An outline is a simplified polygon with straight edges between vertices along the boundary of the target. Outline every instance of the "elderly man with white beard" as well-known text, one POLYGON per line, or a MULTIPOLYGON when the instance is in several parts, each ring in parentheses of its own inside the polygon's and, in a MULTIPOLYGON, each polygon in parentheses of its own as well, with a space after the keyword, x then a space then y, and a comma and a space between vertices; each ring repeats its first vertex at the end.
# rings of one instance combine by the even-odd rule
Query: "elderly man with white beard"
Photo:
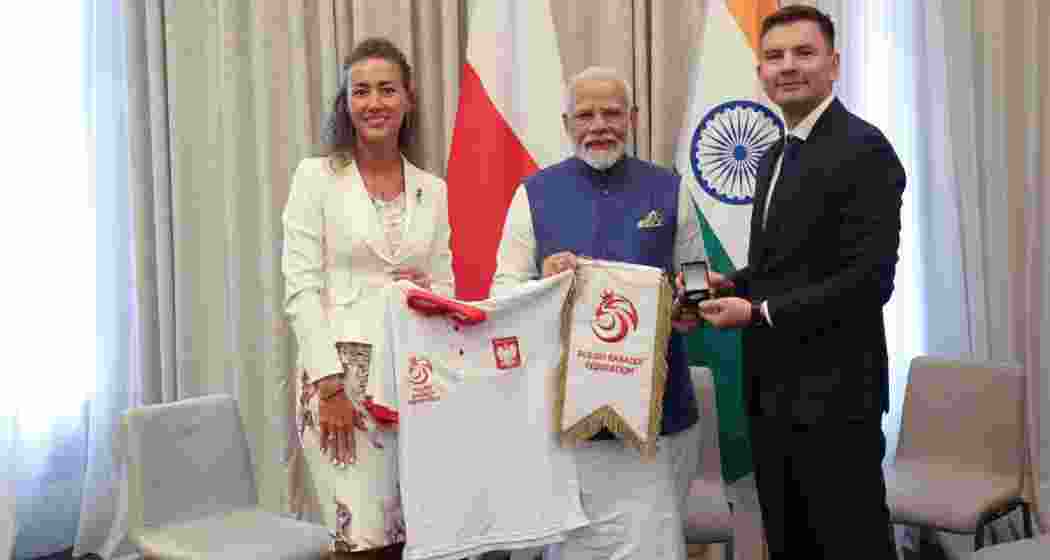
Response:
MULTIPOLYGON (((698 217, 686 188, 674 173, 625 154, 627 137, 638 116, 628 83, 614 70, 592 66, 572 78, 568 84, 563 122, 575 148, 575 155, 527 178, 513 197, 501 239, 493 288, 495 295, 508 286, 575 268, 577 255, 656 267, 677 275, 680 264, 705 258, 698 217)), ((569 533, 559 555, 564 559, 594 558, 685 559, 681 512, 689 481, 696 470, 695 428, 699 412, 689 374, 683 333, 696 327, 698 321, 678 320, 670 340, 659 452, 655 461, 645 461, 603 429, 588 445, 575 450, 582 502, 591 525, 569 533)))

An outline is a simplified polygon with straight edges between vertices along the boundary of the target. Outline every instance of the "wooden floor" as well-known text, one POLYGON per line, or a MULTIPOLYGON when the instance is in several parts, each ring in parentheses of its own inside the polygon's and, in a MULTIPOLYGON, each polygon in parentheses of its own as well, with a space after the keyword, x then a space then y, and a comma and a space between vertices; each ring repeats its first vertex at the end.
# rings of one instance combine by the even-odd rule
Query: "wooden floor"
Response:
POLYGON ((691 544, 687 546, 688 560, 723 560, 725 556, 724 546, 717 544, 708 545, 704 544, 691 544))

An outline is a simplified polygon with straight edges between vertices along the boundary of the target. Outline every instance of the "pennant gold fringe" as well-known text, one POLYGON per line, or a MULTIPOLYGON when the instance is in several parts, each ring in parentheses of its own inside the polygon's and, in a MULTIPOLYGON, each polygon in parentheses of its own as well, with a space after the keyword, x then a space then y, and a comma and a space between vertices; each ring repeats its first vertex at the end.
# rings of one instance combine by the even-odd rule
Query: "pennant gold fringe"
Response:
POLYGON ((604 427, 621 437, 627 445, 637 450, 645 461, 655 459, 657 449, 656 442, 661 426, 663 399, 668 371, 667 357, 668 343, 671 331, 670 317, 673 303, 671 286, 665 279, 661 282, 658 306, 658 317, 653 352, 653 380, 651 397, 649 405, 649 421, 647 437, 643 440, 624 420, 620 414, 608 405, 602 406, 569 428, 561 430, 567 387, 567 369, 575 304, 582 286, 581 271, 577 268, 561 312, 561 334, 563 350, 558 366, 556 400, 554 409, 555 423, 559 432, 559 438, 563 446, 576 447, 593 437, 604 427))

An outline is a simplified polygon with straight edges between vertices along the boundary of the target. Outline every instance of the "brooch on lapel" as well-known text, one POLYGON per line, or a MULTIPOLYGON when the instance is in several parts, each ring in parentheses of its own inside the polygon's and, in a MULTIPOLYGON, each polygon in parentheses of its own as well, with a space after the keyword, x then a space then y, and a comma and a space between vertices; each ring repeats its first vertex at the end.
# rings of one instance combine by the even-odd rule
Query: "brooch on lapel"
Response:
POLYGON ((658 211, 654 209, 649 212, 646 216, 637 222, 637 228, 642 229, 655 228, 663 226, 664 222, 662 214, 658 211))

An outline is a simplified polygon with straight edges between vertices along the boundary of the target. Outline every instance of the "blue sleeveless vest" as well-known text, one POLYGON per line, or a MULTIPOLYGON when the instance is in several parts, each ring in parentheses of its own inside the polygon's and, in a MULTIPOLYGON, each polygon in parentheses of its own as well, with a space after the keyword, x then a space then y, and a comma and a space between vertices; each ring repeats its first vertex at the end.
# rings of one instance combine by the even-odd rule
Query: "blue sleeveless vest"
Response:
MULTIPOLYGON (((679 178, 668 171, 634 158, 625 157, 605 172, 595 170, 578 158, 573 157, 538 172, 525 181, 537 245, 537 270, 542 270, 542 262, 548 255, 567 250, 580 256, 652 266, 672 271, 678 208, 679 178), (641 228, 638 223, 655 210, 664 222, 658 227, 641 228)), ((689 372, 684 340, 677 332, 671 331, 668 356, 669 369, 663 404, 662 434, 672 434, 689 427, 698 419, 698 408, 689 372)), ((612 436, 603 430, 598 436, 603 439, 612 436)))

